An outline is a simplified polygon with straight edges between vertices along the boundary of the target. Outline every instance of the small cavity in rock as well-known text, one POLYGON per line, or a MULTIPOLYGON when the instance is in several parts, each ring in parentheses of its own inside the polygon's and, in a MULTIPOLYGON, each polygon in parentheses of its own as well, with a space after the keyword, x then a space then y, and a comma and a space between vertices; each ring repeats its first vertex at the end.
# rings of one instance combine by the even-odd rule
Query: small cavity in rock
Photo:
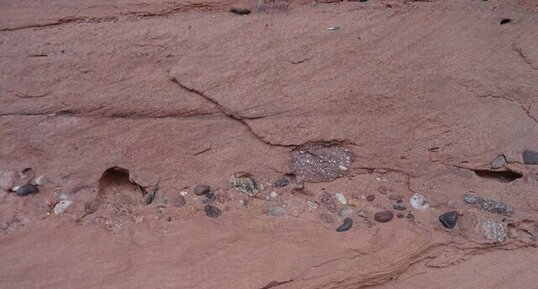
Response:
POLYGON ((522 154, 522 156, 524 164, 531 165, 538 165, 538 152, 529 150, 525 150, 522 154))
POLYGON ((239 7, 232 7, 229 11, 235 14, 242 15, 247 15, 251 13, 251 10, 247 8, 239 7))
POLYGON ((193 193, 198 196, 201 196, 206 194, 210 192, 210 186, 205 184, 197 184, 193 190, 193 193))
POLYGON ((35 194, 39 192, 38 188, 35 186, 31 184, 26 184, 17 188, 15 192, 17 196, 26 196, 31 194, 35 194))
POLYGON ((204 208, 204 209, 206 216, 210 217, 211 218, 217 218, 221 216, 222 215, 222 211, 218 208, 214 206, 210 205, 206 205, 204 208))
POLYGON ((374 220, 381 223, 385 223, 388 222, 393 219, 393 212, 388 210, 387 210, 376 213, 374 216, 374 220))
POLYGON ((522 177, 523 175, 517 172, 508 170, 501 171, 489 170, 485 170, 473 169, 473 170, 477 176, 488 179, 494 180, 505 183, 510 182, 511 182, 522 177))
POLYGON ((403 196, 401 195, 390 195, 389 198, 389 200, 397 201, 400 200, 400 202, 403 198, 403 196))
POLYGON ((368 195, 366 198, 367 201, 370 202, 374 201, 376 197, 374 196, 376 195, 368 195))
POLYGON ((447 212, 439 216, 439 220, 444 227, 447 228, 452 229, 456 225, 459 215, 460 214, 456 211, 449 211, 451 212, 447 212))
POLYGON ((338 232, 344 232, 348 230, 352 227, 353 223, 353 219, 346 217, 343 222, 344 223, 335 230, 338 232))
POLYGON ((501 25, 503 25, 511 22, 512 20, 508 18, 503 18, 500 22, 501 25))
POLYGON ((505 167, 507 160, 504 154, 501 154, 491 161, 490 166, 493 169, 499 169, 505 167))

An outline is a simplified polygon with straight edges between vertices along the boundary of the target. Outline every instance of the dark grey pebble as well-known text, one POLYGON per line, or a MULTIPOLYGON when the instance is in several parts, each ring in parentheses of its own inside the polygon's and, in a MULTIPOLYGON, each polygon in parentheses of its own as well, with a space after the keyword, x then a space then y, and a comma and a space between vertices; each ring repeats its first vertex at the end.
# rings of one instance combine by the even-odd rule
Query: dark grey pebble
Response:
POLYGON ((403 198, 403 196, 401 195, 390 195, 389 198, 389 200, 398 201, 398 200, 402 200, 403 198))
POLYGON ((172 217, 168 216, 167 219, 168 222, 171 222, 172 221, 172 217))
POLYGON ((464 202, 468 204, 474 205, 475 207, 480 208, 489 212, 498 214, 506 216, 511 216, 513 213, 513 208, 502 202, 489 199, 476 195, 465 194, 463 197, 464 202))
POLYGON ((395 204, 394 203, 393 208, 395 210, 405 210, 407 209, 406 205, 400 202, 395 204))
POLYGON ((376 197, 374 196, 376 195, 368 195, 366 198, 367 201, 370 202, 374 201, 376 197))
POLYGON ((375 214, 374 216, 374 220, 381 223, 384 223, 388 222, 393 219, 393 215, 394 216, 392 211, 386 210, 387 211, 382 211, 375 214))
POLYGON ((277 187, 285 187, 289 184, 289 180, 286 178, 282 178, 275 181, 274 186, 277 187))
POLYGON ((524 164, 531 165, 538 165, 538 152, 529 150, 525 150, 522 154, 522 156, 524 164))
POLYGON ((492 160, 490 165, 492 169, 499 169, 505 167, 507 160, 504 154, 501 154, 496 157, 496 158, 492 160))
POLYGON ((148 205, 152 203, 155 197, 156 193, 156 191, 154 190, 150 192, 147 192, 142 198, 141 203, 144 205, 148 205))
POLYGON ((39 191, 37 187, 31 184, 26 184, 21 186, 15 191, 16 195, 21 196, 26 196, 32 194, 38 193, 39 191))
POLYGON ((351 218, 347 217, 346 217, 343 222, 344 223, 335 230, 338 232, 344 232, 348 230, 352 227, 353 223, 353 220, 351 218))
POLYGON ((235 14, 242 15, 247 15, 251 13, 251 10, 247 8, 239 7, 232 7, 229 11, 235 14))
POLYGON ((459 213, 456 211, 451 211, 440 215, 439 220, 444 227, 446 228, 453 229, 456 224, 458 219, 459 213))
POLYGON ((203 184, 199 184, 193 189, 193 193, 198 196, 201 196, 206 194, 210 192, 210 186, 208 185, 203 184))
POLYGON ((406 215, 406 218, 410 220, 414 220, 415 216, 411 213, 410 213, 406 215))
POLYGON ((210 200, 215 200, 216 198, 215 194, 211 192, 210 192, 206 194, 205 197, 210 200))
POLYGON ((218 208, 214 206, 208 205, 207 204, 204 208, 204 209, 206 216, 210 217, 211 218, 217 218, 221 216, 222 215, 222 211, 218 208))
POLYGON ((100 205, 100 203, 98 200, 94 200, 94 201, 89 202, 85 204, 84 209, 85 213, 89 215, 95 213, 98 209, 100 205))

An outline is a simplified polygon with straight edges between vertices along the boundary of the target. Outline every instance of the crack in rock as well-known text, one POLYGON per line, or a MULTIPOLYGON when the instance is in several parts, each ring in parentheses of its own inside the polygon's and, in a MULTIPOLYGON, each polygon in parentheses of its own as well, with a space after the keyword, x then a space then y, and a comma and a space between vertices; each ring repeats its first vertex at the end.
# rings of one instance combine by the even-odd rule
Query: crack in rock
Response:
POLYGON ((519 105, 524 112, 527 117, 528 117, 535 122, 537 122, 538 124, 538 119, 530 114, 530 105, 527 107, 526 107, 518 101, 517 100, 508 98, 503 96, 495 95, 491 93, 488 94, 484 95, 478 95, 477 97, 481 98, 485 98, 504 99, 502 100, 513 102, 519 105))
POLYGON ((201 91, 187 86, 185 85, 175 77, 171 77, 171 81, 178 85, 181 88, 190 92, 194 93, 215 105, 221 113, 230 119, 235 121, 239 123, 247 129, 251 135, 255 137, 258 140, 268 145, 273 146, 289 148, 294 148, 298 146, 294 145, 287 145, 275 143, 271 142, 267 140, 262 136, 255 132, 252 128, 243 117, 232 111, 227 108, 214 99, 208 96, 201 91))

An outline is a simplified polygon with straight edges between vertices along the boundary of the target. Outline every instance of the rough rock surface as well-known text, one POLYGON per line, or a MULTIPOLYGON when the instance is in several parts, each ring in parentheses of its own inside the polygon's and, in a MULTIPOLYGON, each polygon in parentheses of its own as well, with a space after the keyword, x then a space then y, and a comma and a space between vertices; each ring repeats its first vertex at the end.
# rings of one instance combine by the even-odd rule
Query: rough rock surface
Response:
POLYGON ((528 0, 382 1, 327 3, 273 1, 95 0, 0 0, 0 225, 0 279, 5 288, 93 288, 364 288, 415 288, 429 282, 440 288, 532 288, 537 281, 536 237, 538 214, 538 167, 522 163, 524 150, 538 151, 538 3, 528 0), (392 207, 391 194, 407 200, 416 193, 427 195, 430 206, 422 210, 408 208, 410 218, 395 218, 384 224, 367 217, 392 207), (204 181, 220 198, 218 219, 205 217, 203 198, 190 193, 177 205, 160 200, 204 181), (360 196, 347 201, 355 212, 353 229, 341 234, 335 231, 340 222, 325 223, 319 215, 335 217, 339 205, 327 196, 328 191, 360 196), (509 218, 463 203, 460 196, 471 192, 514 208, 509 218), (486 171, 500 151, 509 160, 504 169, 522 175, 504 183, 474 172, 486 171), (9 189, 32 181, 21 172, 28 168, 47 178, 38 193, 19 198, 9 189), (516 233, 498 245, 486 240, 477 225, 492 221, 516 233), (454 209, 462 214, 452 231, 440 228, 438 216, 454 209), (277 217, 264 215, 268 196, 274 190, 283 213, 277 217), (319 145, 344 147, 352 158, 328 158, 319 145), (65 194, 72 203, 63 214, 53 214, 57 193, 65 194), (149 206, 141 205, 142 190, 158 185, 159 191, 149 206), (272 185, 283 176, 302 186, 300 190, 272 185), (233 6, 248 7, 253 13, 239 16, 228 11, 233 6), (331 215, 323 205, 311 209, 306 203, 331 201, 331 215), (309 149, 299 168, 293 159, 304 147, 309 149), (122 173, 103 174, 114 167, 126 168, 122 173), (513 20, 500 26, 503 17, 513 20), (375 201, 365 201, 373 193, 375 201))

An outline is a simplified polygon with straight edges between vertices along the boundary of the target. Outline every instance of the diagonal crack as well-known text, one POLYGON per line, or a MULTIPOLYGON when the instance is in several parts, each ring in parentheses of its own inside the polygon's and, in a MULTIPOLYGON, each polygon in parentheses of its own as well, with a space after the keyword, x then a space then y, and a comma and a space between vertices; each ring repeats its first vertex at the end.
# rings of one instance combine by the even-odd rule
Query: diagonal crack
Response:
POLYGON ((503 96, 495 95, 491 93, 484 95, 478 95, 477 97, 481 98, 485 98, 504 99, 502 100, 513 102, 519 105, 526 115, 532 120, 533 120, 538 123, 538 119, 531 114, 530 111, 531 105, 527 106, 525 106, 519 102, 517 100, 508 98, 503 96))
POLYGON ((530 59, 528 57, 524 52, 522 48, 514 44, 513 46, 513 50, 518 53, 519 57, 528 65, 534 70, 538 70, 538 67, 534 66, 530 59))
POLYGON ((171 77, 171 81, 178 85, 181 88, 190 92, 194 93, 215 105, 221 113, 230 119, 239 123, 247 129, 251 135, 257 139, 265 144, 272 146, 284 147, 289 148, 296 148, 296 145, 285 145, 271 142, 267 140, 262 136, 255 132, 245 119, 236 113, 224 106, 214 99, 208 96, 202 92, 196 89, 189 87, 185 85, 175 77, 171 77))

